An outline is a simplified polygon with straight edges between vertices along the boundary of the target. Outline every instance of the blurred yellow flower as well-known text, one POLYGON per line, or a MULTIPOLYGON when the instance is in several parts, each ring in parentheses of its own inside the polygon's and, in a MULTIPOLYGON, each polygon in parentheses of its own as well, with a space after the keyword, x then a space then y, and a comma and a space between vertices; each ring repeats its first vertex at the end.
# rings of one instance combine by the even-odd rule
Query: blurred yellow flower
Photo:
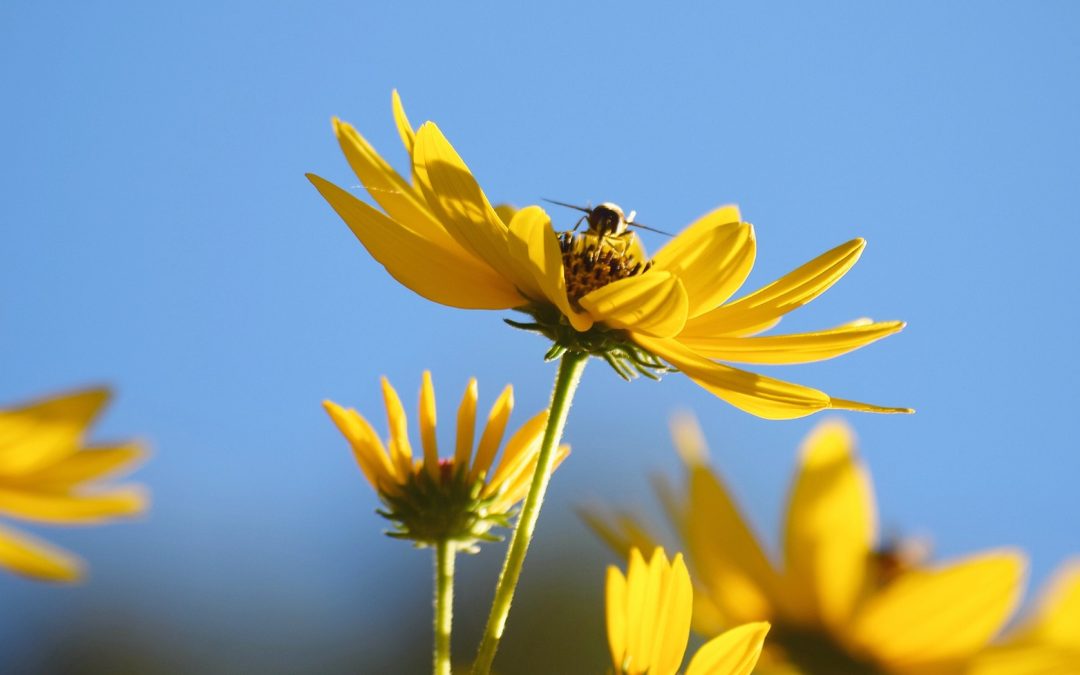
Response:
MULTIPOLYGON (((827 421, 816 428, 805 441, 786 512, 781 565, 773 564, 720 479, 705 466, 707 452, 697 425, 687 417, 674 425, 676 444, 689 468, 688 499, 678 499, 669 487, 662 493, 679 535, 685 541, 696 585, 693 627, 707 636, 725 627, 751 621, 772 620, 774 627, 762 658, 762 672, 853 673, 946 673, 967 663, 995 637, 1013 612, 1020 596, 1026 560, 1013 550, 994 550, 944 565, 928 566, 877 548, 876 512, 869 474, 855 454, 853 433, 840 421, 827 421)), ((591 515, 590 522, 609 543, 622 550, 651 538, 640 525, 633 529, 591 515)))
MULTIPOLYGON (((57 396, 19 407, 0 409, 0 513, 8 517, 53 524, 75 525, 94 524, 143 512, 148 504, 144 491, 134 486, 102 488, 96 485, 100 479, 120 471, 130 470, 146 454, 137 443, 84 445, 88 429, 108 401, 110 393, 103 389, 92 389, 57 396)), ((20 574, 40 580, 67 582, 78 580, 83 572, 81 561, 66 552, 23 533, 0 526, 0 565, 20 574)))
POLYGON ((801 417, 823 409, 838 408, 875 412, 911 412, 905 408, 887 408, 829 396, 821 391, 737 369, 716 361, 756 364, 796 364, 839 356, 903 329, 903 322, 860 320, 825 330, 787 335, 753 336, 776 325, 784 315, 816 298, 849 270, 863 251, 864 241, 858 238, 833 249, 761 289, 729 302, 750 273, 757 252, 753 227, 742 220, 737 206, 724 206, 700 218, 649 258, 631 231, 616 236, 554 231, 549 216, 537 205, 517 210, 493 207, 463 161, 435 124, 428 121, 415 132, 394 92, 394 117, 411 160, 411 181, 400 176, 350 124, 334 119, 334 129, 347 161, 382 212, 315 174, 307 176, 374 258, 397 280, 423 297, 438 303, 466 309, 515 309, 531 315, 533 322, 511 324, 542 333, 554 341, 550 359, 567 349, 601 356, 624 377, 676 368, 716 396, 754 415, 776 419, 801 417))
MULTIPOLYGON (((381 514, 396 523, 398 530, 390 534, 429 545, 446 539, 467 548, 478 539, 493 539, 487 532, 495 525, 505 526, 514 506, 523 498, 531 480, 548 415, 546 410, 534 416, 509 438, 500 458, 496 459, 514 403, 512 386, 507 386, 492 407, 474 453, 474 441, 478 387, 475 379, 470 379, 457 413, 457 430, 453 456, 440 459, 437 446, 435 394, 430 373, 424 371, 420 395, 418 420, 423 457, 414 459, 404 408, 397 393, 386 379, 382 378, 382 390, 388 417, 389 439, 385 445, 369 422, 356 411, 325 400, 324 407, 349 444, 362 471, 388 509, 381 514)), ((569 446, 559 446, 556 460, 558 464, 569 454, 569 446)))
MULTIPOLYGON (((631 548, 626 576, 615 566, 608 568, 606 588, 606 610, 609 646, 616 675, 674 675, 682 663, 689 636, 693 599, 690 577, 681 553, 669 562, 662 548, 656 548, 647 563, 638 548, 631 548)), ((734 628, 712 639, 697 651, 686 670, 686 675, 749 675, 757 663, 769 625, 763 621, 734 628)))
POLYGON ((1080 672, 1080 560, 1076 560, 1062 567, 1044 591, 1038 604, 1029 616, 977 659, 969 675, 1074 675, 1080 672))

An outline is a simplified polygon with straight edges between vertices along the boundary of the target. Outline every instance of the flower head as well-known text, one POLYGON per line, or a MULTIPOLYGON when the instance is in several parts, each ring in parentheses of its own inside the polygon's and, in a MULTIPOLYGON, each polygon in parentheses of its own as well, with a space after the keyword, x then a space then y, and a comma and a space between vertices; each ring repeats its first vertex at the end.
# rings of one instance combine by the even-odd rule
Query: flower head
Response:
MULTIPOLYGON (((130 470, 146 453, 137 443, 85 445, 87 431, 108 401, 109 393, 103 389, 90 389, 53 397, 19 407, 0 409, 0 514, 14 518, 45 523, 72 525, 96 524, 120 517, 141 513, 147 506, 146 494, 135 486, 101 487, 98 481, 116 472, 130 470)), ((35 579, 66 582, 77 580, 82 574, 82 562, 65 552, 28 535, 0 527, 0 566, 35 579)))
MULTIPOLYGON (((414 459, 405 410, 395 389, 383 377, 382 390, 388 418, 389 438, 384 445, 370 423, 355 410, 344 408, 330 401, 323 402, 328 414, 349 443, 360 468, 387 508, 380 513, 396 524, 391 536, 409 539, 427 546, 447 539, 469 549, 477 540, 494 540, 488 531, 495 525, 506 526, 514 507, 524 496, 534 469, 548 415, 546 410, 534 416, 509 438, 500 457, 496 459, 514 403, 512 386, 507 386, 492 407, 478 442, 474 443, 478 389, 476 379, 470 379, 457 412, 457 429, 453 455, 440 458, 436 437, 436 410, 434 389, 429 371, 424 373, 420 392, 419 421, 422 457, 414 459)), ((569 446, 558 447, 557 463, 569 454, 569 446)))
MULTIPOLYGON (((606 590, 606 609, 609 646, 616 675, 674 675, 683 661, 690 630, 693 596, 689 574, 681 553, 669 562, 662 548, 656 548, 647 562, 638 548, 631 548, 626 576, 614 566, 608 568, 606 590)), ((757 661, 770 626, 762 621, 734 628, 712 639, 695 654, 686 671, 686 675, 750 675, 757 661)))
MULTIPOLYGON (((705 635, 747 621, 771 620, 774 626, 762 663, 785 663, 807 673, 933 673, 969 662, 1002 628, 1016 607, 1024 577, 1025 557, 1012 550, 990 551, 943 565, 925 565, 916 556, 884 555, 877 547, 876 513, 869 475, 855 453, 852 432, 839 421, 828 421, 815 428, 802 447, 800 466, 790 493, 783 536, 782 565, 772 562, 720 479, 705 466, 706 451, 698 429, 687 419, 676 425, 676 443, 689 467, 688 499, 666 500, 680 537, 685 541, 696 585, 694 627, 705 635)), ((641 531, 629 533, 593 517, 608 541, 625 550, 631 537, 641 540, 641 531)))
MULTIPOLYGON (((766 418, 794 418, 832 407, 874 412, 911 412, 904 408, 888 408, 837 398, 810 388, 762 376, 720 363, 791 364, 822 360, 841 355, 901 330, 903 322, 859 320, 823 331, 755 337, 825 291, 853 266, 865 244, 857 238, 824 254, 761 289, 731 301, 748 276, 756 254, 754 231, 734 206, 724 206, 701 217, 649 258, 631 229, 597 225, 584 232, 556 232, 547 213, 536 205, 517 210, 492 206, 464 162, 436 125, 428 121, 415 131, 394 92, 394 117, 412 163, 409 181, 397 173, 351 125, 334 119, 334 129, 347 161, 382 212, 316 175, 308 177, 375 259, 396 279, 428 300, 465 309, 515 309, 530 315, 531 321, 508 323, 541 333, 553 341, 549 359, 569 349, 604 358, 624 378, 678 369, 715 395, 744 410, 766 418)), ((601 205, 619 219, 625 219, 618 207, 601 205)))

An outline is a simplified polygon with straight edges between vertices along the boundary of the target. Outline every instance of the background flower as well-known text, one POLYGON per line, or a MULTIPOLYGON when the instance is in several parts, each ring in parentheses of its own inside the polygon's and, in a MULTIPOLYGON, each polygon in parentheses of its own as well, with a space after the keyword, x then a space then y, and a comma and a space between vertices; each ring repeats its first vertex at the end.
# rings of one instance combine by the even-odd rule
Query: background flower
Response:
MULTIPOLYGON (((145 492, 133 486, 101 487, 101 480, 120 471, 129 471, 145 454, 139 445, 132 442, 110 445, 86 445, 87 431, 109 398, 108 390, 92 389, 53 397, 22 406, 0 409, 0 513, 6 517, 51 524, 74 525, 98 524, 120 517, 138 515, 147 508, 145 492)), ((0 567, 40 580, 68 582, 78 580, 83 574, 82 563, 71 555, 24 533, 1 527, 0 532, 0 567)))
MULTIPOLYGON (((1000 549, 936 565, 898 558, 878 539, 876 509, 869 474, 855 454, 853 432, 839 420, 820 423, 804 442, 786 510, 781 562, 772 562, 721 479, 706 466, 705 444, 693 420, 687 416, 675 423, 675 440, 689 470, 685 488, 670 506, 676 532, 687 548, 695 578, 695 629, 707 636, 741 622, 768 620, 776 624, 766 648, 766 664, 787 664, 807 673, 868 672, 914 673, 951 672, 968 663, 1000 632, 1019 603, 1027 558, 1017 551, 1000 549)), ((641 530, 622 531, 593 517, 592 522, 620 552, 640 542, 641 530)))

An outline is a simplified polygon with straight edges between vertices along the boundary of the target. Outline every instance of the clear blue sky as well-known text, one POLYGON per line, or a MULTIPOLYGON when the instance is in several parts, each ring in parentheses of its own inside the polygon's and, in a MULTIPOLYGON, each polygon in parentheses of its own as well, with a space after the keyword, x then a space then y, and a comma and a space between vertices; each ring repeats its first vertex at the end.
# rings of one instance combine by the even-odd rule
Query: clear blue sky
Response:
MULTIPOLYGON (((286 668, 298 657, 278 640, 299 630, 307 649, 333 651, 360 635, 394 638, 382 615, 396 599, 421 614, 426 604, 428 559, 380 536, 373 498, 318 403, 327 396, 379 416, 377 377, 385 373, 412 399, 422 368, 432 368, 444 408, 454 404, 468 375, 478 375, 486 402, 509 380, 518 387, 519 420, 543 406, 553 373, 538 339, 503 326, 497 313, 467 313, 434 306, 398 286, 364 251, 302 176, 308 171, 354 186, 329 127, 332 114, 350 121, 400 166, 403 156, 390 117, 390 90, 398 87, 414 122, 436 119, 493 198, 525 204, 547 195, 570 201, 618 201, 651 225, 673 231, 720 203, 737 202, 757 229, 759 250, 753 288, 854 235, 870 241, 862 261, 840 285, 784 324, 791 329, 829 326, 861 316, 910 321, 906 332, 840 360, 773 372, 838 395, 919 409, 914 417, 849 416, 861 435, 887 528, 931 535, 942 558, 1008 543, 1030 551, 1035 581, 1080 547, 1077 359, 1080 150, 1080 7, 1074 3, 905 3, 888 8, 857 3, 768 3, 745 9, 713 2, 679 10, 651 3, 543 4, 533 8, 422 6, 410 3, 130 3, 127 8, 9 2, 0 7, 2 245, 0 255, 0 402, 93 382, 110 382, 119 392, 98 436, 148 438, 156 457, 138 476, 154 490, 154 511, 144 523, 46 534, 90 559, 93 580, 79 589, 56 589, 0 575, 0 659, 33 650, 45 635, 88 636, 89 626, 132 618, 173 635, 181 652, 238 641, 233 664, 286 668)), ((567 434, 576 451, 555 482, 535 558, 584 533, 570 506, 590 498, 652 508, 645 472, 678 468, 665 431, 668 414, 684 407, 699 413, 723 471, 772 540, 797 443, 817 419, 772 423, 740 414, 678 377, 626 385, 599 363, 589 367, 567 434)), ((580 568, 565 572, 598 587, 607 553, 584 538, 580 568)), ((466 581, 486 590, 499 555, 492 550, 462 566, 466 581)))

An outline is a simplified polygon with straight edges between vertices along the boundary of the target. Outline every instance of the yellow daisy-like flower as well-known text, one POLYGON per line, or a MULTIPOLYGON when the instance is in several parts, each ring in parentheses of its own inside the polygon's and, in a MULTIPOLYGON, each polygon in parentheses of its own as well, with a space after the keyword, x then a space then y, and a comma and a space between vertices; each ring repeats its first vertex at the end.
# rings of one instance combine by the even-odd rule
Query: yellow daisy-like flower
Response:
POLYGON ((744 410, 765 418, 796 418, 830 407, 875 412, 911 412, 905 408, 888 408, 832 397, 818 390, 770 378, 720 363, 789 364, 817 361, 841 355, 901 330, 904 323, 861 320, 826 330, 800 334, 755 336, 776 325, 785 314, 813 300, 845 274, 860 256, 865 243, 858 238, 825 253, 761 289, 731 301, 751 271, 756 251, 753 226, 743 221, 736 206, 724 206, 700 218, 648 259, 633 232, 617 234, 555 232, 546 211, 535 205, 517 211, 492 206, 464 162, 436 125, 429 121, 414 131, 395 92, 394 117, 411 160, 411 180, 401 177, 350 124, 334 119, 334 129, 347 161, 382 212, 316 175, 307 176, 375 259, 396 279, 422 296, 437 303, 467 309, 515 309, 531 315, 533 322, 511 324, 540 332, 555 342, 549 358, 569 349, 602 357, 624 377, 676 368, 715 395, 744 410))
MULTIPOLYGON (((103 389, 91 389, 57 396, 19 407, 0 409, 0 513, 9 517, 52 524, 76 525, 97 524, 119 517, 139 514, 145 510, 147 501, 144 491, 134 486, 101 488, 97 484, 99 480, 116 472, 130 470, 146 453, 137 443, 85 445, 86 432, 108 401, 109 393, 103 389)), ((23 533, 0 526, 0 565, 20 574, 40 580, 66 582, 78 580, 83 575, 82 562, 66 552, 23 533)))
MULTIPOLYGON (((606 590, 607 637, 616 675, 675 675, 683 660, 690 632, 693 596, 689 574, 681 553, 669 562, 662 548, 656 548, 647 563, 637 547, 629 551, 628 570, 626 576, 615 566, 608 567, 606 590)), ((757 663, 769 625, 763 621, 734 628, 712 639, 696 652, 684 675, 749 675, 757 663)))
MULTIPOLYGON (((474 443, 478 389, 476 379, 470 379, 457 412, 457 430, 453 456, 440 458, 437 445, 435 395, 430 372, 424 372, 420 394, 419 427, 423 458, 414 458, 404 408, 396 391, 384 377, 382 387, 390 434, 385 445, 370 423, 356 411, 325 400, 324 407, 350 445, 361 470, 388 509, 380 513, 395 523, 397 529, 391 535, 429 545, 442 541, 453 541, 468 549, 477 540, 492 540, 489 530, 496 525, 506 526, 515 505, 523 498, 531 480, 548 415, 546 410, 535 415, 509 438, 500 457, 496 459, 514 403, 512 386, 507 385, 490 410, 478 443, 474 443)), ((555 462, 560 463, 569 453, 569 446, 559 446, 555 462)))
MULTIPOLYGON (((676 443, 689 468, 688 499, 677 501, 669 487, 663 493, 679 534, 685 541, 696 583, 694 627, 705 635, 748 621, 771 621, 774 627, 762 658, 762 672, 851 673, 954 673, 988 645, 1014 611, 1021 593, 1026 559, 1012 549, 987 552, 944 565, 926 566, 876 548, 876 513, 869 473, 855 455, 852 431, 838 420, 820 424, 802 446, 800 466, 791 491, 783 534, 782 564, 773 564, 720 479, 705 466, 706 448, 696 425, 687 420, 676 425, 676 443)), ((649 537, 642 528, 632 531, 594 517, 590 520, 605 539, 622 550, 649 537)))
POLYGON ((1080 672, 1080 560, 1074 560, 1061 568, 1044 591, 1039 602, 1031 614, 997 643, 977 658, 974 665, 969 671, 970 675, 1074 675, 1080 672))

